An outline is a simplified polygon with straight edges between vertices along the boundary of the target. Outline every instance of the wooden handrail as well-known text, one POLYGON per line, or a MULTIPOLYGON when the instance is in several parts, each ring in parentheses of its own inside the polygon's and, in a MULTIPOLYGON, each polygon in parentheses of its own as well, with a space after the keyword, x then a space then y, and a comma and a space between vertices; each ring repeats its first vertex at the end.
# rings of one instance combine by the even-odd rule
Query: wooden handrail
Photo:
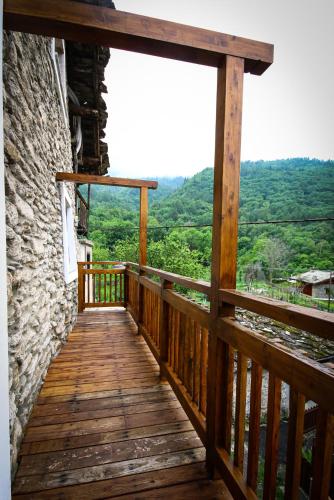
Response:
POLYGON ((327 339, 334 340, 334 314, 328 313, 311 308, 300 306, 269 298, 256 296, 249 293, 235 290, 220 290, 220 299, 225 302, 273 319, 281 322, 290 326, 298 328, 327 339))
MULTIPOLYGON (((211 292, 211 288, 210 283, 201 280, 197 280, 173 273, 165 271, 148 266, 140 266, 140 270, 141 270, 148 274, 152 274, 161 278, 189 289, 194 290, 209 296, 211 292)), ((127 263, 133 266, 133 263, 127 263)))
POLYGON ((274 344, 263 335, 253 332, 239 323, 235 318, 219 318, 217 326, 219 336, 223 341, 227 342, 236 350, 251 358, 264 368, 303 394, 309 399, 317 403, 324 409, 330 412, 334 412, 334 374, 333 370, 299 353, 294 352, 286 346, 274 344))
POLYGON ((81 261, 77 263, 79 266, 88 265, 124 265, 125 267, 125 263, 121 261, 81 261))

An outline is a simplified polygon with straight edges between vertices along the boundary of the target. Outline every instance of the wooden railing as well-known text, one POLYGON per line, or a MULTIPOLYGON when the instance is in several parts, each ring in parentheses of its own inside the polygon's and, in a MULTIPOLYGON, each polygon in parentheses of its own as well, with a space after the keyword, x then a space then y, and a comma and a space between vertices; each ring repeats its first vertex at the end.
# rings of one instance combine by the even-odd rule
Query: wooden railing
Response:
POLYGON ((109 307, 124 306, 124 299, 125 287, 124 278, 125 268, 119 260, 114 262, 78 262, 78 311, 81 312, 86 308, 93 307, 109 307))
POLYGON ((210 283, 194 280, 146 266, 128 263, 126 269, 126 304, 160 366, 162 377, 168 380, 206 447, 208 464, 218 469, 235 498, 274 498, 278 492, 287 499, 298 499, 300 487, 313 499, 327 499, 329 494, 333 495, 332 460, 334 433, 334 377, 333 370, 244 327, 233 317, 214 317, 209 310, 173 290, 174 284, 205 294, 211 301, 217 299, 220 305, 238 306, 334 341, 334 315, 232 290, 219 290, 219 298, 213 298, 210 283), (317 405, 315 435, 310 438, 312 445, 305 443, 304 415, 310 404, 317 405), (208 354, 213 339, 215 339, 213 358, 216 362, 208 367, 208 354), (305 475, 305 463, 309 469, 305 475), (210 420, 207 409, 212 413, 210 420))
POLYGON ((76 189, 76 203, 77 207, 78 225, 78 234, 82 235, 86 235, 88 231, 88 221, 89 207, 88 203, 84 198, 78 189, 76 189))

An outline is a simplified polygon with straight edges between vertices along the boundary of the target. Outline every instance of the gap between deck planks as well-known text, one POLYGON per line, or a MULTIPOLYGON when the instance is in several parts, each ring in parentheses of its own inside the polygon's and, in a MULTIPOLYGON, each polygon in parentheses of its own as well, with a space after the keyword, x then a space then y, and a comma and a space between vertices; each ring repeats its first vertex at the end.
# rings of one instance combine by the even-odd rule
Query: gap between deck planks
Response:
POLYGON ((20 463, 13 487, 13 499, 76 499, 120 498, 124 499, 167 498, 201 498, 205 499, 232 498, 222 481, 209 481, 205 465, 205 449, 169 385, 159 380, 159 368, 142 337, 136 335, 136 327, 127 312, 121 309, 90 310, 79 315, 77 323, 66 344, 50 366, 46 379, 32 413, 20 452, 20 463))

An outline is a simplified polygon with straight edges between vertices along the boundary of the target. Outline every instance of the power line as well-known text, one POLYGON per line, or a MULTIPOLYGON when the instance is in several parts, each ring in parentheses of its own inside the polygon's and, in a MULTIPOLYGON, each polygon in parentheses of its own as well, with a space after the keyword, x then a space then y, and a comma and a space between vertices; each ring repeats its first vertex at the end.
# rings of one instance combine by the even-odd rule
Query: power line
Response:
MULTIPOLYGON (((334 217, 324 217, 322 218, 293 219, 276 220, 262 221, 243 221, 239 222, 239 226, 248 225, 255 225, 278 224, 284 224, 318 222, 330 221, 334 221, 334 217)), ((147 229, 150 230, 166 229, 181 228, 199 228, 212 227, 212 224, 186 224, 182 225, 160 226, 148 226, 147 229)), ((135 231, 141 229, 138 227, 133 227, 115 226, 113 227, 103 227, 103 231, 107 230, 111 231, 120 230, 124 230, 135 231)))

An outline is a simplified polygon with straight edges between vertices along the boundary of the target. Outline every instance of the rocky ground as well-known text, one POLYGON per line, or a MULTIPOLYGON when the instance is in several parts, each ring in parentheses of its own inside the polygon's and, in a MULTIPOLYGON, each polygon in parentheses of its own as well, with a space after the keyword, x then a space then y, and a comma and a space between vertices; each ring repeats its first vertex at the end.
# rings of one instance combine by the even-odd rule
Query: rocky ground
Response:
POLYGON ((287 346, 291 349, 311 358, 317 360, 329 356, 334 355, 334 342, 311 334, 305 331, 294 328, 265 317, 237 308, 237 317, 242 325, 264 335, 273 342, 278 344, 280 343, 287 346))

